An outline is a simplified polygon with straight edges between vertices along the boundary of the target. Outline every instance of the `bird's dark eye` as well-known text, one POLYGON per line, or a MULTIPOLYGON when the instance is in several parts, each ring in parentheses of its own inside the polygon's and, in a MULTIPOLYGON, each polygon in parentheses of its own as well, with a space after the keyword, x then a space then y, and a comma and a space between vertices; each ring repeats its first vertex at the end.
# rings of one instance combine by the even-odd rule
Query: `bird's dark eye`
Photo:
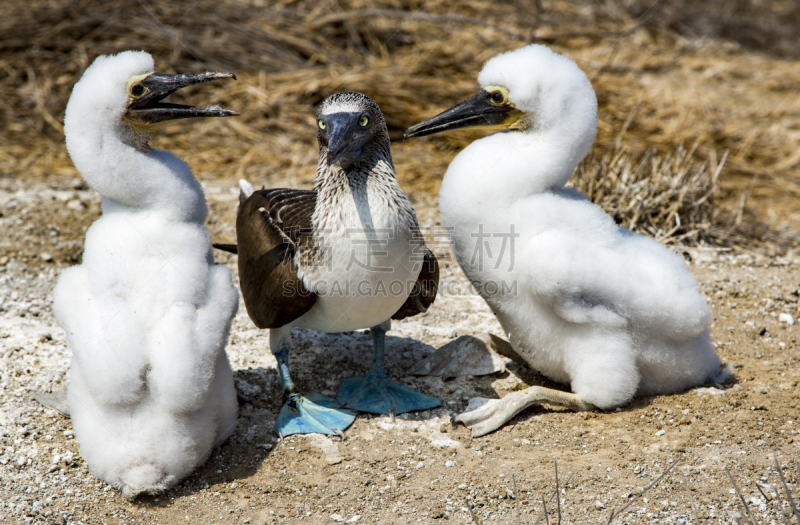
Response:
POLYGON ((139 84, 135 84, 131 86, 130 91, 131 95, 137 97, 142 96, 145 92, 145 88, 143 85, 139 84))
POLYGON ((369 117, 365 115, 362 115, 359 120, 359 126, 364 127, 366 127, 369 123, 369 117))
POLYGON ((502 92, 500 91, 495 91, 491 94, 491 98, 492 102, 499 104, 504 102, 505 98, 502 92))

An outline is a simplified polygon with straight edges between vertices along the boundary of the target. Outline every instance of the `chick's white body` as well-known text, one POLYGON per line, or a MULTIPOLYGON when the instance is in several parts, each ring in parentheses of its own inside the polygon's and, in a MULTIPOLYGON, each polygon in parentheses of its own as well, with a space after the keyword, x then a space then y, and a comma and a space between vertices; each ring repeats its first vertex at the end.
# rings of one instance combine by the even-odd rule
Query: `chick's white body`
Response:
POLYGON ((618 228, 611 217, 576 191, 564 187, 575 167, 590 150, 597 129, 597 103, 591 86, 577 65, 542 46, 531 46, 489 60, 479 79, 482 86, 506 86, 511 101, 529 117, 528 129, 495 134, 472 143, 455 158, 444 177, 439 202, 444 223, 452 229, 456 259, 491 307, 516 350, 533 367, 557 381, 569 383, 580 399, 603 409, 625 404, 635 395, 669 393, 701 384, 720 375, 720 363, 708 338, 711 313, 683 259, 651 239, 618 228))
POLYGON ((213 447, 225 440, 235 429, 237 405, 231 370, 224 350, 232 318, 238 307, 238 295, 227 268, 213 265, 209 234, 203 225, 207 212, 203 192, 187 165, 169 153, 134 146, 123 118, 127 98, 126 82, 129 77, 154 70, 151 57, 146 53, 125 52, 115 56, 98 58, 75 87, 66 111, 67 148, 77 168, 93 188, 103 194, 103 215, 87 231, 82 264, 63 271, 54 291, 54 311, 59 324, 65 329, 73 354, 68 391, 70 411, 82 455, 94 474, 130 494, 167 489, 207 459, 213 447))

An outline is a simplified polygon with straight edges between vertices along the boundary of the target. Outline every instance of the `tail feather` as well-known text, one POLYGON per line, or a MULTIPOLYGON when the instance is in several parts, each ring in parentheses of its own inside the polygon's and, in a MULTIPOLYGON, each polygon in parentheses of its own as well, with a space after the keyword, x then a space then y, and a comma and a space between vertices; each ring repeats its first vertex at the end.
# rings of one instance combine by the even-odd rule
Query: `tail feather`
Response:
POLYGON ((235 254, 238 254, 238 245, 234 244, 212 243, 213 248, 235 254))
POLYGON ((733 370, 733 365, 729 364, 724 364, 720 366, 720 369, 716 375, 711 377, 710 380, 712 382, 716 385, 720 387, 724 383, 732 376, 733 370))
POLYGON ((247 181, 241 178, 239 182, 240 192, 240 203, 245 201, 248 198, 255 192, 255 188, 247 181))

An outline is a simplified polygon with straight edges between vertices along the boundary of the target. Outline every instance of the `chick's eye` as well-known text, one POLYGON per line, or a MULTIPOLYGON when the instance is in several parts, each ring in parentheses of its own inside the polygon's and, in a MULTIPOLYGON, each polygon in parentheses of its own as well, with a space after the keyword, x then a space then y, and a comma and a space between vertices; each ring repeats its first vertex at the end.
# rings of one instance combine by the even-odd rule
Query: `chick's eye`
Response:
POLYGON ((318 120, 318 125, 319 129, 323 130, 326 129, 326 123, 321 119, 318 120))
POLYGON ((492 102, 499 104, 504 102, 505 97, 501 91, 496 91, 491 94, 491 98, 492 102))
POLYGON ((359 120, 359 124, 361 127, 365 127, 367 126, 369 122, 369 118, 365 115, 363 116, 361 116, 359 120))
POLYGON ((135 84, 130 87, 130 92, 132 96, 138 97, 144 94, 146 89, 143 85, 139 84, 135 84))

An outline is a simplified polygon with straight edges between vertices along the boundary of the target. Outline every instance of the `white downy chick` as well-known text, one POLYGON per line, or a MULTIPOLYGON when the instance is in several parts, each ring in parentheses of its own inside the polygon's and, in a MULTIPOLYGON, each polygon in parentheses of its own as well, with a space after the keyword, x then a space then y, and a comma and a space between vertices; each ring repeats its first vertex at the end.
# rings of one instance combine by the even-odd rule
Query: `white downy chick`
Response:
POLYGON ((540 45, 531 45, 490 59, 478 77, 482 90, 470 99, 406 131, 407 138, 468 126, 484 126, 503 131, 472 142, 453 160, 445 174, 438 199, 443 222, 452 229, 456 259, 491 308, 508 335, 513 350, 536 369, 556 381, 571 385, 573 394, 538 387, 507 396, 501 402, 459 417, 479 436, 497 428, 525 406, 545 400, 580 409, 595 407, 606 409, 625 404, 636 395, 667 394, 712 381, 724 381, 731 369, 722 370, 709 336, 711 312, 682 258, 653 240, 620 228, 609 215, 579 192, 564 187, 576 167, 590 150, 597 132, 597 101, 589 80, 573 61, 540 45))
POLYGON ((121 490, 126 497, 164 490, 180 481, 208 458, 213 448, 226 440, 235 429, 238 408, 231 368, 224 350, 233 317, 238 308, 238 294, 228 269, 213 263, 209 233, 203 224, 208 214, 203 191, 187 164, 168 152, 150 149, 148 141, 152 123, 179 118, 236 115, 216 107, 201 108, 161 103, 162 98, 182 87, 232 75, 228 73, 173 75, 155 73, 151 55, 132 51, 97 58, 74 87, 65 114, 66 147, 75 165, 90 186, 103 195, 102 216, 87 230, 82 264, 63 270, 53 293, 55 317, 66 333, 73 354, 67 400, 81 454, 94 474, 121 490))

